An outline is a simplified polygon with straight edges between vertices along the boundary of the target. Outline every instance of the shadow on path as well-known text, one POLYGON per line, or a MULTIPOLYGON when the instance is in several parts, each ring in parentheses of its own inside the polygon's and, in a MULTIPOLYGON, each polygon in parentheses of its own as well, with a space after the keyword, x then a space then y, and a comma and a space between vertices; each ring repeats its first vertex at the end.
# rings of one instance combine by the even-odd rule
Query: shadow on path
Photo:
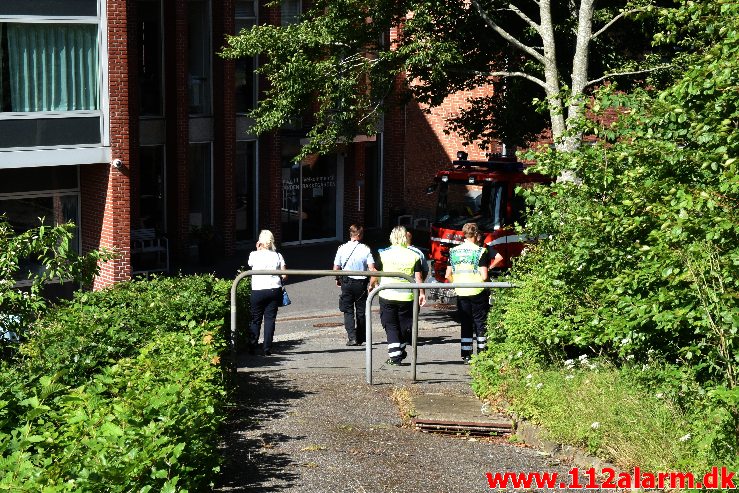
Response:
POLYGON ((277 419, 285 415, 296 400, 300 399, 309 394, 296 388, 293 383, 277 374, 266 375, 252 372, 247 373, 239 372, 235 378, 235 386, 232 397, 234 404, 229 413, 222 435, 224 441, 221 445, 221 451, 224 455, 224 461, 219 479, 214 491, 263 492, 274 492, 296 487, 298 478, 296 474, 289 472, 292 461, 291 456, 273 451, 276 445, 300 437, 292 437, 279 433, 259 433, 264 422, 277 419))

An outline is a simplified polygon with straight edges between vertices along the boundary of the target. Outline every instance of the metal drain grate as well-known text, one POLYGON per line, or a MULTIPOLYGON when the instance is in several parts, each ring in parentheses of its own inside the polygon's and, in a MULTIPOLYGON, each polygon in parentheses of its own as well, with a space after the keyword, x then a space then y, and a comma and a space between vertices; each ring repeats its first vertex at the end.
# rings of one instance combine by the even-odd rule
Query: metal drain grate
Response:
POLYGON ((318 328, 339 327, 343 327, 345 323, 341 322, 323 322, 321 323, 312 324, 314 328, 318 328))
POLYGON ((510 423, 502 422, 457 422, 436 420, 418 419, 413 419, 412 423, 417 430, 421 431, 448 434, 459 434, 481 436, 487 436, 507 434, 512 433, 512 427, 510 423))

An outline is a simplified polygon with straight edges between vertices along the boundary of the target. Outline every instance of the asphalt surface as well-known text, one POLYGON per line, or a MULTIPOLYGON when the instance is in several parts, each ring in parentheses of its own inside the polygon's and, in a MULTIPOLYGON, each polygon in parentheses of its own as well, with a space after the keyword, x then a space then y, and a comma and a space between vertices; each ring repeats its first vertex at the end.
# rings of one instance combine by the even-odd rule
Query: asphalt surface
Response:
MULTIPOLYGON (((392 368, 383 364, 387 357, 385 337, 376 312, 373 316, 373 386, 365 383, 365 347, 348 347, 338 304, 339 289, 331 278, 292 278, 287 286, 293 303, 279 310, 273 356, 239 354, 238 363, 238 389, 222 445, 225 464, 216 491, 262 492, 369 493, 413 492, 445 493, 491 491, 485 473, 506 472, 556 471, 565 478, 569 467, 534 449, 514 445, 506 438, 468 438, 418 432, 404 424, 401 410, 392 396, 419 394, 471 395, 469 368, 459 358, 459 329, 447 306, 432 303, 420 311, 417 380, 412 381, 410 364, 392 368)), ((337 244, 282 250, 289 268, 329 269, 337 244)))

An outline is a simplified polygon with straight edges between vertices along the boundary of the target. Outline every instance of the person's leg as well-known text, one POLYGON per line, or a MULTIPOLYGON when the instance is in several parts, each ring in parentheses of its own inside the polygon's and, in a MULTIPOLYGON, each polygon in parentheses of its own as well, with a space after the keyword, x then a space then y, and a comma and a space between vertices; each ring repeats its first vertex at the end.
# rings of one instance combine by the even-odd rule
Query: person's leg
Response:
POLYGON ((464 296, 457 296, 458 313, 461 325, 461 336, 460 340, 461 346, 461 355, 463 359, 471 358, 473 347, 473 323, 471 302, 470 297, 464 296))
POLYGON ((487 335, 487 318, 489 310, 489 295, 487 291, 484 291, 479 294, 472 297, 471 300, 472 316, 474 325, 474 329, 477 343, 477 351, 478 353, 486 349, 487 335))
POLYGON ((366 302, 368 294, 367 291, 367 283, 358 283, 358 291, 354 303, 356 311, 356 339, 359 344, 366 342, 366 318, 365 320, 366 312, 366 302))
POLYGON ((250 330, 249 351, 253 352, 254 348, 258 345, 259 338, 261 330, 262 320, 264 314, 266 295, 266 290, 253 290, 251 293, 251 321, 250 330))
POLYGON ((341 290, 341 294, 339 300, 339 306, 340 310, 344 315, 344 324, 348 340, 347 345, 352 345, 356 344, 357 338, 355 322, 354 297, 351 283, 346 281, 342 283, 341 290))
POLYGON ((387 363, 392 364, 399 364, 402 359, 401 341, 400 327, 397 312, 397 307, 396 303, 380 298, 380 316, 383 327, 386 333, 388 345, 388 359, 387 363))
POLYGON ((264 316, 264 349, 265 355, 271 354, 273 338, 275 330, 277 312, 282 300, 282 292, 280 288, 276 288, 271 290, 265 290, 271 294, 265 299, 264 316))
POLYGON ((407 355, 406 346, 412 344, 413 307, 413 301, 409 301, 407 302, 398 302, 398 316, 400 328, 402 359, 404 359, 407 355))

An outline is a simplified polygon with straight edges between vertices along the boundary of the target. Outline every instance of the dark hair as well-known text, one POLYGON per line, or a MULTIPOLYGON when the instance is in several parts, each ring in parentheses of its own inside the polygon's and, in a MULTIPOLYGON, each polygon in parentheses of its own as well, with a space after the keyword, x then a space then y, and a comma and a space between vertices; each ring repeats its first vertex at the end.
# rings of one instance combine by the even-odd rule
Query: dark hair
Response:
POLYGON ((350 237, 359 237, 363 235, 363 227, 359 225, 355 224, 352 224, 349 228, 349 233, 350 237))

